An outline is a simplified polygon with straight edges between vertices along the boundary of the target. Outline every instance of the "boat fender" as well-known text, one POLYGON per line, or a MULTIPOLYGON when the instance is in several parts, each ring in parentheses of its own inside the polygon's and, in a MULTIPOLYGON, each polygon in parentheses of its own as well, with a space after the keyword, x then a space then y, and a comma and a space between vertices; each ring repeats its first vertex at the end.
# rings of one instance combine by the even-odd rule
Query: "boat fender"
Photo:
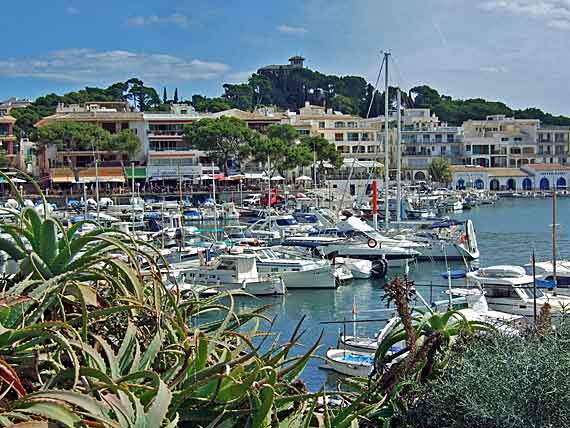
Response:
POLYGON ((377 245, 377 241, 373 238, 369 238, 368 241, 368 246, 371 248, 375 248, 377 245))

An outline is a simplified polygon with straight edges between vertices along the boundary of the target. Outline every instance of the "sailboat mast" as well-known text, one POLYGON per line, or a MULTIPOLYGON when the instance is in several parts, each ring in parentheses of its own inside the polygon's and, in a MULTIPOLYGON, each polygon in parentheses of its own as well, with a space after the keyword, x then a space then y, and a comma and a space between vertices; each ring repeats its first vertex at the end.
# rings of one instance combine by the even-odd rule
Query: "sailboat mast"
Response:
POLYGON ((216 187, 214 169, 214 165, 213 161, 211 165, 212 177, 212 196, 213 200, 214 216, 214 232, 215 240, 217 240, 218 236, 217 232, 218 224, 216 201, 216 187))
POLYGON ((558 285, 557 276, 557 252, 556 229, 556 202, 557 194, 555 186, 552 198, 553 203, 552 212, 552 252, 553 274, 554 283, 555 289, 558 285))
POLYGON ((396 205, 397 203, 396 212, 396 218, 397 222, 401 222, 401 197, 402 199, 401 190, 401 125, 401 92, 399 86, 397 89, 397 130, 396 153, 397 158, 396 161, 397 170, 396 172, 397 192, 396 205))
POLYGON ((389 194, 388 190, 389 182, 389 110, 389 59, 390 53, 385 51, 384 55, 385 67, 385 90, 384 94, 385 100, 385 109, 384 113, 385 117, 384 132, 384 191, 385 228, 388 226, 390 213, 389 210, 389 194))

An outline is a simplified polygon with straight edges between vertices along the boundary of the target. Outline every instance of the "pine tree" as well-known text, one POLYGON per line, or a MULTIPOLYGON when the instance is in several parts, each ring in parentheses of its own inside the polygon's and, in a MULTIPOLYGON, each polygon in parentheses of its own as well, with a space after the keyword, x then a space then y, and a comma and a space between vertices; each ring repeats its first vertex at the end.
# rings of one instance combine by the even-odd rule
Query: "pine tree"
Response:
POLYGON ((176 105, 179 101, 178 96, 178 88, 175 88, 174 97, 174 102, 176 105))
POLYGON ((166 87, 164 87, 163 94, 163 103, 166 104, 167 102, 167 91, 166 87))

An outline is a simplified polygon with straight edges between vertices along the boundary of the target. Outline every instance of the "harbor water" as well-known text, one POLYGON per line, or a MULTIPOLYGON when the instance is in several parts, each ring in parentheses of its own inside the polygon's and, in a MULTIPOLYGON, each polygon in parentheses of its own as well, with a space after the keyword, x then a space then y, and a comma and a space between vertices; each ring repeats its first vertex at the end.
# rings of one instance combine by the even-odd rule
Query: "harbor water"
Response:
MULTIPOLYGON (((383 299, 383 280, 356 280, 335 290, 323 289, 319 290, 301 289, 291 290, 285 297, 237 301, 238 309, 251 309, 263 304, 273 305, 266 315, 276 318, 271 330, 280 336, 281 341, 288 340, 301 318, 306 317, 301 327, 305 332, 300 342, 308 347, 313 344, 323 331, 322 343, 316 355, 323 356, 328 348, 336 346, 339 333, 343 328, 343 324, 322 324, 328 321, 352 320, 355 307, 358 319, 380 320, 357 324, 357 334, 371 336, 383 326, 392 313, 386 310, 386 303, 383 299)), ((452 214, 453 219, 472 219, 475 225, 481 257, 478 263, 482 266, 502 264, 522 265, 530 262, 532 250, 536 251, 537 260, 550 259, 552 252, 552 198, 538 199, 502 199, 492 206, 480 206, 462 213, 452 214)), ((445 262, 421 262, 411 266, 409 276, 416 284, 418 289, 426 300, 441 300, 447 298, 445 291, 447 283, 440 274, 447 269, 445 262)), ((570 216, 570 198, 557 198, 557 237, 559 258, 570 258, 570 216)), ((332 384, 334 375, 320 368, 324 363, 317 358, 310 362, 302 377, 310 389, 317 390, 325 383, 332 384)), ((348 335, 353 333, 353 324, 349 321, 345 327, 348 335)), ((449 269, 461 269, 463 265, 455 263, 449 269)), ((391 270, 387 278, 401 273, 391 270)), ((454 284, 461 285, 463 280, 457 280, 454 284)))

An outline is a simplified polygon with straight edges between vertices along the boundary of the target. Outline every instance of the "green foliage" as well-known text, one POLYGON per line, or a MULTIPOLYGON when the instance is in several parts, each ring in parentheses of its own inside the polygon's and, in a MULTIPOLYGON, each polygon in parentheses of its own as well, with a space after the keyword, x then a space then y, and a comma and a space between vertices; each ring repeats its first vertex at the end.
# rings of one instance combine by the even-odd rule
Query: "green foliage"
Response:
POLYGON ((225 92, 222 97, 227 100, 230 104, 239 109, 247 111, 252 110, 253 106, 253 93, 251 87, 247 84, 224 84, 223 87, 225 92))
POLYGON ((37 131, 38 142, 43 146, 52 145, 57 146, 59 150, 64 150, 68 148, 73 148, 77 150, 91 150, 95 147, 104 147, 108 145, 111 139, 111 134, 107 131, 93 124, 88 123, 68 122, 58 122, 39 128, 37 131))
POLYGON ((9 164, 9 159, 6 151, 4 150, 0 150, 0 168, 3 168, 8 166, 9 164))
POLYGON ((108 141, 107 145, 100 145, 99 148, 103 150, 116 151, 124 151, 128 153, 132 156, 139 152, 141 148, 141 144, 140 140, 136 134, 132 130, 128 129, 125 129, 117 134, 112 136, 108 141))
MULTIPOLYGON (((202 299, 192 293, 182 296, 175 282, 167 286, 155 261, 160 257, 154 248, 121 232, 97 227, 86 233, 80 233, 87 221, 66 228, 60 221, 27 208, 20 212, 10 212, 15 222, 0 224, 2 250, 18 261, 21 271, 2 287, 0 294, 0 414, 0 426, 66 427, 73 428, 96 426, 101 428, 202 426, 217 427, 307 427, 324 426, 332 428, 356 427, 381 408, 384 402, 367 402, 365 395, 345 394, 346 407, 340 410, 328 409, 324 393, 310 393, 298 378, 320 342, 320 337, 302 355, 291 355, 304 332, 298 326, 289 341, 279 343, 258 328, 264 308, 238 314, 234 310, 234 293, 202 299), (147 266, 143 272, 141 261, 147 266)), ((9 178, 4 175, 21 205, 24 200, 9 178)))
POLYGON ((336 111, 340 111, 346 114, 358 115, 359 113, 358 104, 357 106, 352 98, 342 95, 336 95, 329 102, 328 106, 336 111))
POLYGON ((267 105, 271 104, 271 95, 273 88, 271 80, 267 78, 260 75, 253 73, 248 80, 248 84, 252 92, 253 101, 255 106, 262 105, 267 105))
POLYGON ((31 138, 35 138, 35 131, 34 124, 44 117, 54 114, 59 103, 70 104, 83 104, 87 102, 94 102, 117 101, 123 99, 123 95, 127 88, 126 83, 118 82, 106 88, 87 87, 81 90, 73 92, 60 96, 53 93, 48 95, 37 98, 31 105, 25 108, 12 109, 10 112, 17 120, 15 127, 16 135, 20 137, 26 136, 31 138))
POLYGON ((57 122, 38 129, 37 134, 39 144, 44 147, 51 145, 57 146, 59 150, 64 150, 68 149, 89 151, 94 149, 106 151, 123 151, 133 155, 140 151, 141 143, 138 137, 134 134, 132 130, 126 129, 115 135, 110 134, 109 132, 93 124, 73 122, 57 122))
POLYGON ((269 175, 272 176, 276 170, 282 173, 299 166, 306 166, 310 164, 312 160, 312 152, 307 150, 305 146, 295 143, 294 133, 288 127, 288 125, 272 125, 268 131, 271 136, 258 134, 254 135, 249 144, 251 155, 253 159, 266 165, 269 160, 270 168, 269 175), (285 139, 292 138, 292 140, 285 139))
POLYGON ((133 78, 125 82, 126 88, 126 94, 124 98, 132 102, 137 108, 141 112, 150 110, 153 107, 161 104, 160 98, 154 88, 144 86, 144 82, 137 78, 133 78))
POLYGON ((449 184, 452 180, 452 176, 451 169, 449 161, 445 158, 441 157, 437 157, 432 160, 429 165, 428 169, 433 181, 438 183, 449 184))
POLYGON ((291 125, 287 124, 275 124, 269 126, 267 130, 267 136, 271 139, 279 139, 289 144, 295 143, 299 138, 299 134, 298 130, 291 125))
POLYGON ((185 126, 184 133, 185 137, 189 142, 193 148, 205 151, 212 160, 226 173, 229 160, 240 157, 243 153, 242 147, 251 139, 252 133, 245 122, 237 118, 224 116, 216 119, 210 119, 208 118, 193 122, 185 126))
POLYGON ((324 163, 328 162, 336 168, 340 168, 343 162, 342 155, 337 150, 335 144, 320 136, 313 136, 311 137, 304 137, 301 144, 311 153, 315 152, 316 162, 317 160, 317 167, 321 173, 324 169, 324 163))
POLYGON ((199 95, 192 95, 192 104, 197 112, 205 112, 216 113, 221 111, 228 110, 234 107, 230 102, 221 97, 215 98, 209 98, 199 95))
POLYGON ((570 369, 570 322, 565 318, 556 328, 540 339, 533 337, 511 337, 496 335, 486 336, 470 342, 468 346, 457 347, 452 355, 449 367, 440 378, 423 390, 420 398, 402 421, 401 426, 429 428, 434 427, 466 428, 486 426, 496 428, 567 426, 570 422, 567 400, 570 389, 570 381, 567 374, 570 369))

